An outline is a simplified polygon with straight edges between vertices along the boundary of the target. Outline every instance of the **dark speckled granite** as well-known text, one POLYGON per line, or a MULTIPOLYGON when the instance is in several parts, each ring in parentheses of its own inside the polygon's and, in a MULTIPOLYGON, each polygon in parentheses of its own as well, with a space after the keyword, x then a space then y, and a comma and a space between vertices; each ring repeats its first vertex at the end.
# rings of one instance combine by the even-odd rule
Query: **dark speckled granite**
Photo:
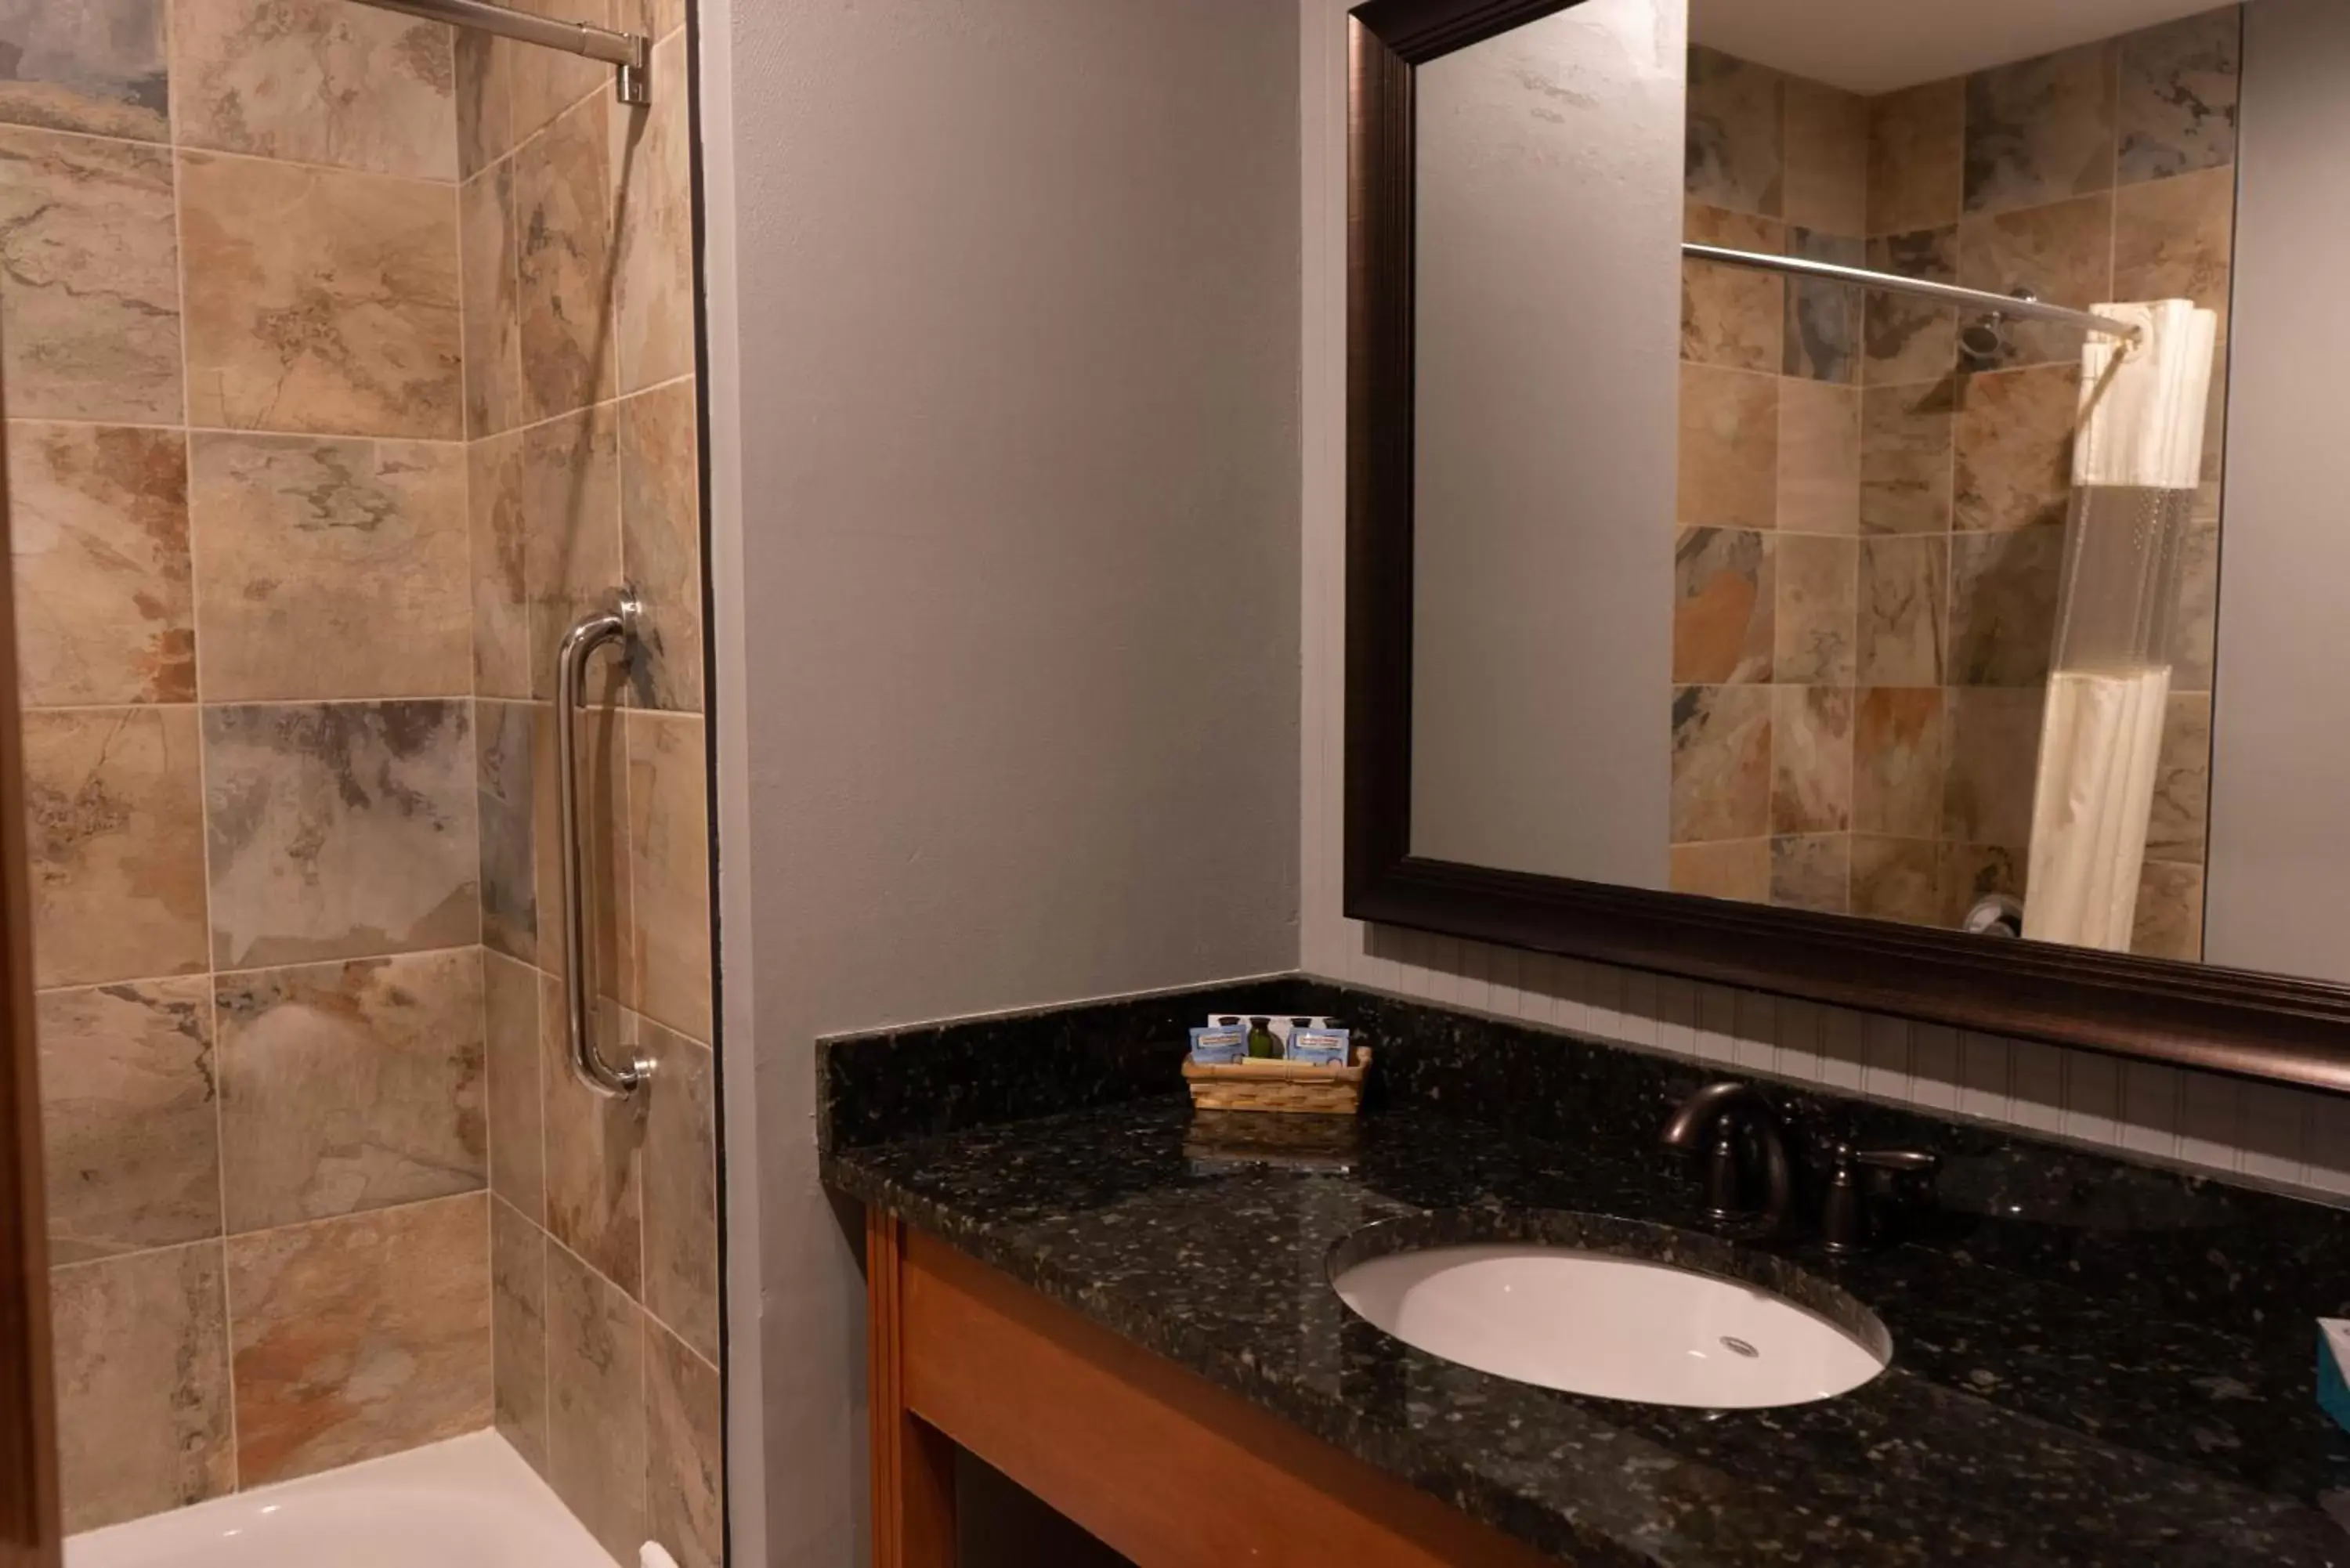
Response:
MULTIPOLYGON (((1740 1271, 1802 1293, 1846 1293, 1882 1320, 1895 1345, 1887 1373, 1839 1399, 1767 1411, 1709 1412, 1622 1404, 1531 1388, 1417 1353, 1349 1314, 1326 1282, 1333 1251, 1379 1221, 1404 1221, 1437 1241, 1607 1216, 1624 1249, 1654 1256, 1659 1226, 1695 1231, 1696 1186, 1652 1141, 1668 1106, 1705 1074, 1692 1064, 1300 981, 1246 1005, 1345 1014, 1378 1049, 1374 1112, 1357 1122, 1258 1135, 1238 1118, 1196 1119, 1182 1100, 1092 1086, 1089 1110, 1060 1110, 1048 1067, 1088 1039, 1032 1019, 996 1043, 1036 1056, 1011 1072, 958 1031, 832 1043, 824 1056, 831 1127, 856 1126, 866 1141, 828 1146, 826 1176, 848 1194, 883 1205, 1104 1324, 1531 1543, 1584 1564, 2350 1564, 2350 1537, 2316 1503, 2350 1486, 2350 1442, 2313 1405, 2313 1319, 2350 1305, 2350 1214, 1887 1107, 1786 1089, 1778 1096, 1804 1134, 1934 1149, 1946 1158, 1942 1210, 1897 1247, 1837 1262, 1805 1245, 1734 1240, 1740 1271), (937 1136, 926 1096, 1003 1116, 937 1136), (894 1075, 887 1111, 858 1087, 894 1075)), ((1174 1028, 1232 992, 1151 1000, 1174 1028)), ((1689 1255, 1723 1243, 1665 1231, 1664 1247, 1689 1255)), ((1160 1086, 1162 1056, 1125 1045, 1160 1086)))
POLYGON ((1180 1068, 1188 1049, 1188 1027, 1202 1023, 1206 1012, 1297 1012, 1305 989, 1295 979, 1277 979, 1168 992, 819 1041, 819 1146, 842 1149, 909 1137, 938 1135, 977 1125, 1183 1092, 1180 1068))
MULTIPOLYGON (((1929 1150, 1942 1158, 1940 1240, 1981 1261, 2028 1272, 2100 1281, 2136 1309, 2285 1334, 2297 1358, 2314 1334, 2307 1317, 2350 1315, 2350 1211, 2023 1137, 2008 1127, 1938 1117, 1899 1106, 1838 1096, 1755 1072, 1730 1074, 1771 1085, 1773 1103, 1807 1143, 1929 1150), (2311 1292, 2312 1313, 2280 1323, 2272 1310, 2274 1289, 2288 1284, 2311 1292)), ((1724 1074, 1720 1068, 1358 992, 1326 1002, 1390 1048, 1378 1053, 1374 1104, 1420 1106, 1570 1147, 1660 1127, 1691 1088, 1724 1074)))

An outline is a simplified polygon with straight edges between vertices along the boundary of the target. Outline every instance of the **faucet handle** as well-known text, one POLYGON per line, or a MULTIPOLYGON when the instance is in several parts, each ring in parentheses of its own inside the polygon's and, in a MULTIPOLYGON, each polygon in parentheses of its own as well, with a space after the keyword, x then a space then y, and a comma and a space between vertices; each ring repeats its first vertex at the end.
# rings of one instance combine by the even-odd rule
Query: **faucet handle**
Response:
POLYGON ((1931 1175, 1938 1171, 1941 1160, 1938 1155, 1924 1151, 1892 1149, 1849 1151, 1852 1158, 1863 1166, 1898 1174, 1931 1175))
POLYGON ((1939 1168, 1939 1157, 1928 1152, 1910 1150, 1856 1150, 1849 1143, 1834 1145, 1822 1207, 1821 1233, 1824 1249, 1834 1256, 1860 1252, 1881 1231, 1871 1205, 1872 1193, 1864 1189, 1863 1172, 1879 1173, 1890 1179, 1932 1176, 1939 1168))

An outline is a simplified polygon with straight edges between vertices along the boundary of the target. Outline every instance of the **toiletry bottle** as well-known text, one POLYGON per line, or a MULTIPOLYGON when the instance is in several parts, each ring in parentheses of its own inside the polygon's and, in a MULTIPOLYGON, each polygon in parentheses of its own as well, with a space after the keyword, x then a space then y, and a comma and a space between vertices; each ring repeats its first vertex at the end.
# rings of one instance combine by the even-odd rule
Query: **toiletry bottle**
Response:
POLYGON ((1253 1059, 1279 1059, 1284 1055, 1284 1046, 1272 1031, 1267 1017, 1252 1018, 1247 1042, 1248 1055, 1253 1059))

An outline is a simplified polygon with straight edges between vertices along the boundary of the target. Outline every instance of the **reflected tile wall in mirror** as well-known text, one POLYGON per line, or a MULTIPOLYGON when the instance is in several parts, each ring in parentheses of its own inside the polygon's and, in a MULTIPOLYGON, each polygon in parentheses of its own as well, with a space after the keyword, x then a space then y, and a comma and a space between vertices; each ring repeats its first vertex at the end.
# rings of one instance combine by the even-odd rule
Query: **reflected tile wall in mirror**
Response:
MULTIPOLYGON (((1953 926, 1986 896, 2023 894, 2041 706, 2058 609, 2081 337, 2071 328, 2010 323, 1994 354, 1964 354, 1954 307, 1685 261, 1674 654, 1671 886, 1684 892, 1953 926)), ((2227 6, 2116 38, 1864 98, 1696 45, 1690 50, 1685 235, 1691 241, 1853 262, 1898 274, 2003 290, 2026 284, 2059 302, 2189 296, 2225 314, 2230 269, 2240 7, 2227 6)), ((2199 958, 2224 379, 2215 382, 2201 492, 2187 545, 2179 631, 2133 950, 2171 958, 2199 958)))

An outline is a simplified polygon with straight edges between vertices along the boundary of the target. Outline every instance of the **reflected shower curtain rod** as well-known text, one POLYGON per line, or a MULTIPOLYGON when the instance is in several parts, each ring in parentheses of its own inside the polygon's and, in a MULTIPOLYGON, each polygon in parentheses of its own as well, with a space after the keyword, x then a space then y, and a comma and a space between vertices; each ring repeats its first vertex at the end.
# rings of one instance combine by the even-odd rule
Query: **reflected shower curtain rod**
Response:
POLYGON ((617 32, 583 23, 566 22, 529 15, 482 0, 359 0, 362 4, 429 20, 486 32, 536 46, 566 51, 610 64, 616 67, 616 95, 621 102, 639 106, 650 102, 649 76, 650 41, 642 35, 617 32))
POLYGON ((1685 257, 1910 295, 1985 310, 2006 317, 2063 323, 2088 332, 2115 337, 2136 345, 2143 336, 2136 325, 2090 312, 2045 303, 2027 295, 2010 295, 1887 274, 1844 265, 1685 242, 1681 248, 1685 257))

